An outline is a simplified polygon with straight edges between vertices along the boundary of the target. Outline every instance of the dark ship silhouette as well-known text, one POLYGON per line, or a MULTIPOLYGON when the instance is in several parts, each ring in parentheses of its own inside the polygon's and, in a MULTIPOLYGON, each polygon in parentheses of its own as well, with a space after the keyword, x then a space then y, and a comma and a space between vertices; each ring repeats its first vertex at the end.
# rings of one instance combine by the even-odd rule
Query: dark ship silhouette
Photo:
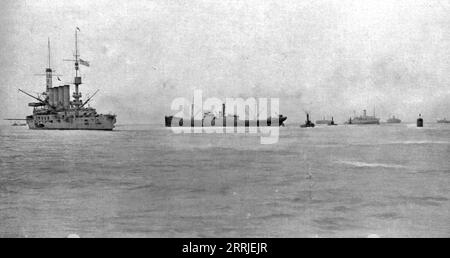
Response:
POLYGON ((330 122, 330 123, 327 124, 330 126, 336 126, 338 125, 334 122, 334 118, 333 116, 330 122))
POLYGON ((300 127, 304 128, 311 127, 315 127, 315 124, 310 121, 310 118, 309 113, 306 113, 306 119, 305 124, 301 125, 300 127))
POLYGON ((193 112, 194 108, 192 104, 191 113, 191 119, 184 119, 179 117, 171 116, 165 116, 165 127, 179 127, 183 126, 198 127, 208 127, 212 126, 221 127, 234 127, 243 126, 248 127, 271 126, 284 126, 284 122, 287 118, 286 116, 280 115, 277 117, 270 117, 265 120, 258 120, 260 119, 252 120, 241 120, 238 115, 226 115, 225 103, 222 106, 222 111, 217 116, 211 112, 205 112, 201 120, 195 120, 193 112))

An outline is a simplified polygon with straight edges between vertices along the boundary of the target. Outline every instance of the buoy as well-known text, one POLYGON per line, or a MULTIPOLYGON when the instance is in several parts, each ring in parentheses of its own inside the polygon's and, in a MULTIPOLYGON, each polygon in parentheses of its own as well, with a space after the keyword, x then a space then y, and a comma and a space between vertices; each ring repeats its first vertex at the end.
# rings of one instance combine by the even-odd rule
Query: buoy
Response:
POLYGON ((421 114, 419 114, 419 118, 417 120, 417 127, 423 127, 423 119, 421 118, 421 114))

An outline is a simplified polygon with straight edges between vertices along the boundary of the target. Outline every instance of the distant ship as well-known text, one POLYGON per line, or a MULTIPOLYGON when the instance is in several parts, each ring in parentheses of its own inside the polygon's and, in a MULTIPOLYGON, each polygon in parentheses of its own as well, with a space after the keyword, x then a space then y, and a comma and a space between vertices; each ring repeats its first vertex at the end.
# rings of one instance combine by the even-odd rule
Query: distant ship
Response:
POLYGON ((401 120, 397 118, 394 116, 390 117, 392 118, 387 119, 387 123, 401 123, 401 120))
POLYGON ((346 123, 351 124, 361 125, 366 124, 379 124, 380 119, 378 118, 376 118, 375 114, 372 116, 368 116, 365 109, 364 111, 363 109, 363 115, 359 116, 355 116, 352 120, 350 117, 350 120, 346 123))
POLYGON ((25 123, 21 123, 17 121, 25 120, 27 119, 13 119, 9 118, 7 119, 3 119, 6 120, 10 120, 15 121, 10 125, 13 126, 24 126, 28 125, 25 123))
POLYGON ((19 123, 15 122, 10 126, 25 126, 28 124, 24 123, 19 123))
POLYGON ((54 76, 50 67, 50 41, 48 41, 48 67, 45 71, 46 81, 46 91, 40 96, 36 97, 19 89, 20 91, 38 101, 27 105, 33 108, 33 114, 26 117, 26 121, 30 129, 39 129, 48 130, 52 129, 65 130, 112 130, 116 122, 116 115, 110 114, 98 114, 94 108, 85 107, 98 91, 93 94, 93 95, 83 102, 81 99, 82 95, 79 91, 79 85, 83 84, 79 73, 79 64, 89 66, 88 62, 81 59, 78 50, 77 32, 79 28, 75 29, 75 47, 74 60, 66 60, 73 61, 75 66, 75 76, 74 81, 75 91, 72 96, 74 100, 70 101, 70 85, 64 85, 57 87, 52 87, 52 77, 54 76))
POLYGON ((448 120, 445 118, 443 119, 437 120, 437 123, 450 123, 450 120, 448 120))
POLYGON ((309 113, 306 113, 306 119, 305 124, 303 124, 299 127, 306 128, 311 127, 315 127, 315 124, 310 121, 310 118, 309 113))
POLYGON ((236 127, 243 126, 248 127, 271 126, 284 126, 284 122, 287 118, 286 116, 280 115, 277 117, 270 117, 265 120, 241 120, 238 115, 226 115, 225 104, 222 104, 222 111, 217 116, 211 112, 205 112, 203 115, 201 120, 195 120, 193 113, 194 108, 192 104, 192 111, 191 118, 184 118, 172 116, 165 116, 165 126, 168 127, 229 127, 236 127))
POLYGON ((320 125, 327 125, 331 123, 331 120, 329 120, 325 119, 325 117, 321 120, 317 120, 316 119, 315 124, 320 125))
POLYGON ((334 122, 334 118, 332 116, 331 120, 328 120, 324 118, 321 120, 316 120, 315 124, 318 125, 330 125, 328 126, 334 125, 338 125, 334 122))
POLYGON ((332 116, 331 122, 327 124, 330 126, 334 126, 338 125, 334 122, 334 118, 332 116))

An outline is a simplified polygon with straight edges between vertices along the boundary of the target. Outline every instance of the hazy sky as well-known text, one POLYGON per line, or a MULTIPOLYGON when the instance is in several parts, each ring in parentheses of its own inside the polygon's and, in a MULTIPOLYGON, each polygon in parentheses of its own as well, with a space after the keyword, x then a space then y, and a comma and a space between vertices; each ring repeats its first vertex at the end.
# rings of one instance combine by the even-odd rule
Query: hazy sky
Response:
POLYGON ((288 122, 304 121, 304 110, 312 111, 313 119, 333 114, 340 123, 355 112, 366 108, 370 114, 374 109, 383 120, 393 114, 411 122, 420 113, 430 120, 445 116, 450 118, 450 0, 404 1, 361 0, 317 1, 284 0, 266 1, 192 1, 145 1, 141 0, 113 1, 66 1, 12 0, 0 2, 0 117, 24 117, 32 112, 27 103, 32 99, 17 92, 17 87, 33 93, 45 90, 45 78, 33 75, 43 72, 47 61, 47 36, 52 40, 52 67, 63 76, 63 81, 71 81, 73 76, 73 64, 61 61, 72 56, 74 27, 80 27, 80 45, 82 58, 91 62, 91 68, 83 67, 84 83, 80 88, 84 95, 101 89, 91 104, 100 112, 112 112, 118 114, 118 123, 132 123, 163 122, 164 114, 171 114, 170 103, 176 97, 191 98, 195 88, 203 90, 205 97, 279 97, 281 113, 288 116, 288 122))

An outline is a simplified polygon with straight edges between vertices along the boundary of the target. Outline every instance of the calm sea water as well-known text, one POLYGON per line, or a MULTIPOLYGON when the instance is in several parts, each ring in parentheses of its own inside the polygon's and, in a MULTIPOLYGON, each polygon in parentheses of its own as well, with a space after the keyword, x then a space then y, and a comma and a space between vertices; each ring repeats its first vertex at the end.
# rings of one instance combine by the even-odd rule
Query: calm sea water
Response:
POLYGON ((35 131, 22 127, 0 126, 0 237, 64 237, 72 233, 84 237, 357 237, 376 235, 383 237, 450 237, 450 125, 429 124, 420 129, 408 124, 397 125, 325 127, 301 129, 293 125, 282 128, 279 143, 272 145, 261 145, 259 136, 241 134, 175 135, 171 130, 158 125, 130 125, 118 126, 116 131, 35 131))

